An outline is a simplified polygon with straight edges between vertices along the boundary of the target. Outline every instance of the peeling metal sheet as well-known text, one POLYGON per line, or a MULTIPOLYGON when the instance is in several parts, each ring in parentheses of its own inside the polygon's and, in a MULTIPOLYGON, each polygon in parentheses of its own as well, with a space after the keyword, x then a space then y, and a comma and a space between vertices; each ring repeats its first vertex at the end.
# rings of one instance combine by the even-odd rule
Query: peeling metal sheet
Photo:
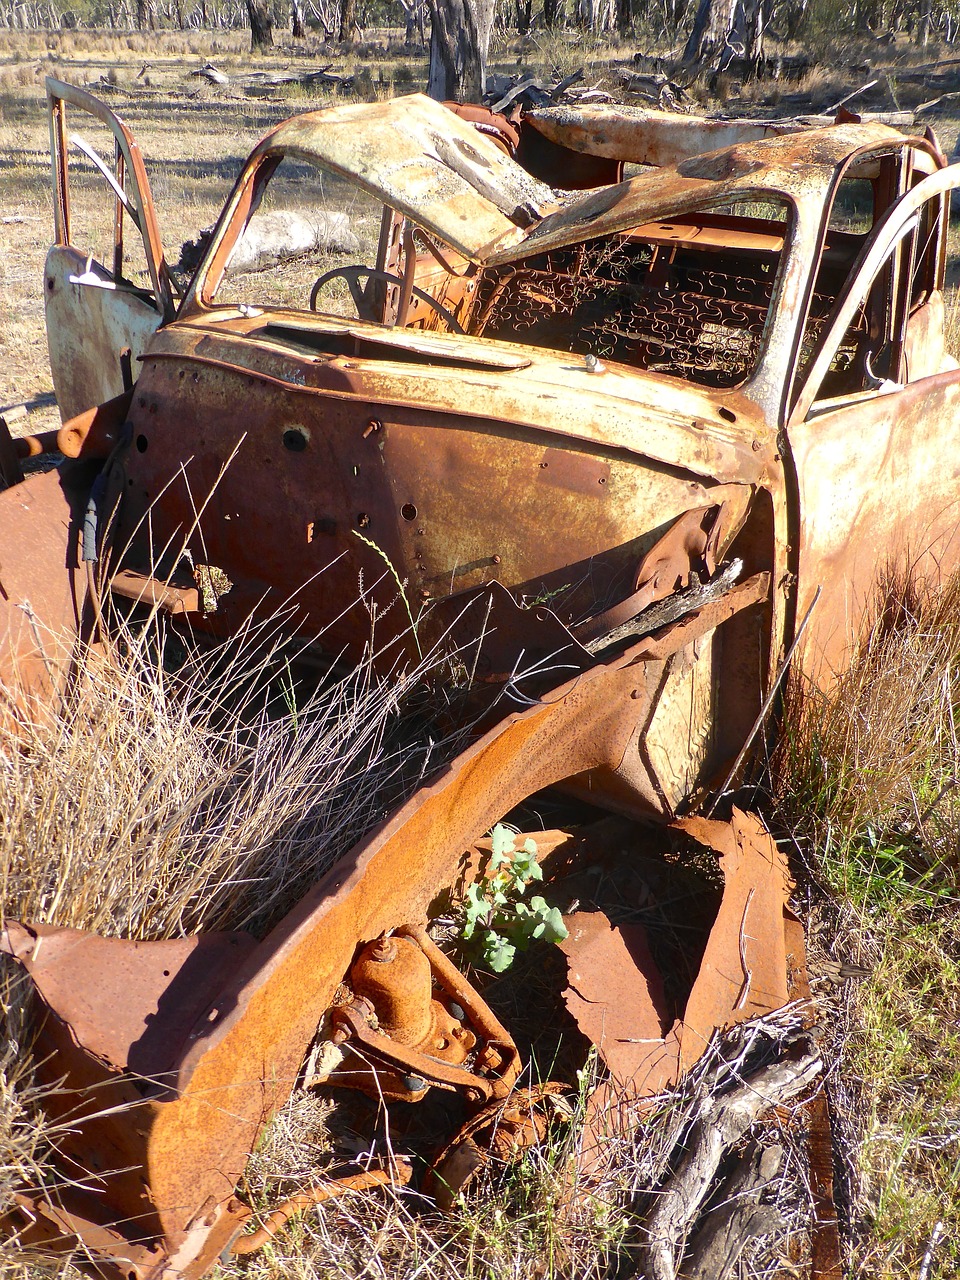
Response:
POLYGON ((636 925, 613 927, 602 913, 579 913, 568 919, 569 937, 561 946, 568 958, 569 987, 563 998, 582 1031, 596 1044, 617 1086, 638 1097, 656 1093, 674 1083, 698 1061, 716 1030, 782 1007, 791 998, 787 935, 793 963, 798 942, 787 903, 792 884, 784 857, 757 815, 734 809, 730 823, 693 817, 671 824, 718 854, 724 882, 721 904, 682 1017, 665 1027, 662 977, 655 967, 644 930, 636 925))
POLYGON ((579 152, 633 163, 660 166, 676 165, 683 160, 709 151, 790 133, 805 131, 807 127, 800 121, 767 121, 708 118, 621 104, 604 105, 568 105, 528 110, 523 118, 552 142, 579 152))
POLYGON ((689 210, 757 198, 763 193, 800 194, 823 198, 838 166, 859 148, 888 144, 891 148, 904 147, 908 141, 897 130, 879 124, 838 125, 735 146, 685 160, 673 167, 658 169, 567 202, 532 228, 520 244, 497 245, 484 259, 486 265, 499 265, 580 241, 616 234, 660 219, 677 218, 689 210))
POLYGON ((31 975, 44 1002, 86 1050, 119 1070, 129 1070, 154 1080, 168 1069, 204 1007, 256 945, 251 935, 240 933, 215 933, 166 941, 146 942, 101 937, 83 931, 39 925, 27 928, 12 921, 0 936, 0 950, 17 958, 31 975))
POLYGON ((662 977, 654 963, 645 928, 637 922, 613 926, 603 912, 580 912, 565 918, 569 937, 559 945, 568 958, 568 989, 563 993, 566 1006, 584 1034, 596 1045, 604 1062, 618 1086, 634 1088, 676 1062, 677 1046, 674 1038, 667 1039, 668 1022, 662 977))

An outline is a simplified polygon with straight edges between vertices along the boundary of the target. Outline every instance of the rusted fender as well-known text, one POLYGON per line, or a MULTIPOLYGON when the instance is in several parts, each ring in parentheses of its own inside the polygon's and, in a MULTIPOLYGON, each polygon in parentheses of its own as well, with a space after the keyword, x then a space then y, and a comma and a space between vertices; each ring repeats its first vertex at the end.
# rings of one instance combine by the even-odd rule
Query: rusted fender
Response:
POLYGON ((612 925, 602 912, 580 912, 566 919, 568 938, 560 944, 568 958, 569 984, 563 998, 582 1031, 596 1044, 618 1092, 635 1098, 655 1094, 673 1084, 697 1062, 716 1030, 782 1007, 791 996, 791 974, 805 967, 802 929, 787 905, 792 883, 785 859, 757 815, 734 809, 730 823, 691 817, 672 824, 718 854, 724 883, 721 905, 682 1018, 666 1026, 662 979, 654 963, 642 924, 612 925))
MULTIPOLYGON (((193 1280, 207 1272, 248 1212, 234 1197, 234 1187, 263 1126, 293 1088, 307 1047, 359 947, 404 923, 427 921, 435 896, 457 879, 463 854, 518 802, 551 783, 574 778, 587 787, 595 774, 618 778, 624 791, 645 786, 639 741, 673 655, 767 593, 770 579, 762 573, 724 598, 639 641, 620 655, 577 676, 525 710, 509 716, 460 755, 441 775, 340 861, 264 941, 237 959, 229 976, 195 970, 190 992, 206 992, 204 1006, 186 1031, 178 1002, 155 976, 168 974, 172 992, 181 971, 170 962, 169 943, 139 944, 89 939, 90 954, 102 952, 101 992, 89 991, 89 965, 48 972, 40 984, 47 1010, 38 1038, 38 1058, 51 1079, 67 1076, 62 1098, 72 1117, 61 1151, 68 1163, 98 1171, 96 1194, 72 1186, 61 1191, 59 1235, 83 1240, 109 1274, 129 1280, 193 1280), (105 1024, 117 1019, 119 949, 137 949, 153 978, 133 981, 133 951, 123 1035, 112 1039, 105 1024), (142 1040, 128 1029, 148 1028, 156 1052, 145 1061, 132 1057, 142 1040)), ((8 948, 35 969, 56 932, 48 932, 37 953, 37 929, 8 933, 8 948)), ((73 932, 57 945, 81 946, 73 932)))

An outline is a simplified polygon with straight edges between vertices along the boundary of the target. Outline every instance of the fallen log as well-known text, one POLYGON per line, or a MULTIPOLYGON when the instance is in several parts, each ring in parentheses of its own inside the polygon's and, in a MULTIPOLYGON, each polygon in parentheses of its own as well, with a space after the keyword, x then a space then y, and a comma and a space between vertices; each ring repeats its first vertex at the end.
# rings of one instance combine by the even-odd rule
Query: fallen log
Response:
MULTIPOLYGON (((276 210, 256 215, 233 251, 227 267, 227 275, 266 270, 281 262, 316 253, 351 253, 359 250, 359 241, 351 229, 347 213, 309 210, 276 210)), ((192 272, 199 263, 208 244, 212 227, 199 232, 197 239, 183 243, 177 269, 184 272, 192 272)))

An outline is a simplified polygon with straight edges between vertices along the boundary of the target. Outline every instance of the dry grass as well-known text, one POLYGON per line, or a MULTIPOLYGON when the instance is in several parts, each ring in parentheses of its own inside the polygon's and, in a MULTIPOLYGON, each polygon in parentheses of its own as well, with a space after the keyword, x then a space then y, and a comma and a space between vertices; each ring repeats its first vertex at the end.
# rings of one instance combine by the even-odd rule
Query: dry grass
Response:
POLYGON ((833 1028, 836 1066, 830 1081, 845 1179, 841 1188, 854 1273, 898 1277, 916 1276, 933 1239, 928 1277, 954 1278, 960 1267, 960 813, 960 744, 955 723, 960 700, 960 582, 954 580, 940 592, 921 592, 895 583, 881 602, 879 621, 856 661, 829 696, 794 686, 785 711, 786 726, 776 762, 776 802, 782 822, 792 831, 811 889, 812 966, 827 1024, 833 1028), (839 964, 861 965, 866 975, 843 983, 839 964))
MULTIPOLYGON (((240 642, 205 651, 151 629, 137 633, 119 624, 119 637, 106 656, 92 659, 81 693, 53 714, 34 718, 10 709, 0 753, 0 881, 4 916, 96 930, 105 934, 157 939, 224 927, 264 933, 342 853, 408 794, 451 746, 423 718, 403 719, 401 708, 421 686, 425 667, 399 674, 387 687, 366 666, 312 690, 295 685, 286 654, 265 629, 249 632, 240 642)), ((30 1086, 25 988, 17 966, 6 964, 0 972, 3 1053, 0 1059, 0 1211, 20 1186, 45 1184, 52 1172, 45 1162, 57 1134, 42 1122, 43 1096, 30 1086)), ((20 1264, 10 1242, 0 1248, 0 1275, 20 1264)))

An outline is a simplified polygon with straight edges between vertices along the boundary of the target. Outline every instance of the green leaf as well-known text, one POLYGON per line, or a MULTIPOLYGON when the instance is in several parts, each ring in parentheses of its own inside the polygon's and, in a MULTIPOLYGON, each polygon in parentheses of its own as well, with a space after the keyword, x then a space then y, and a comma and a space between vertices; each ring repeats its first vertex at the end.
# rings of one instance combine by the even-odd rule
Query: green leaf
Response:
POLYGON ((502 824, 497 824, 493 830, 491 839, 492 849, 492 864, 495 868, 503 865, 505 861, 509 860, 515 849, 515 834, 502 824))
POLYGON ((505 938, 491 930, 484 935, 484 959, 494 973, 502 973, 512 964, 516 954, 516 948, 505 938))
POLYGON ((568 930, 564 924, 560 910, 555 907, 549 909, 544 918, 544 930, 542 936, 543 940, 552 943, 558 943, 568 937, 568 930))

